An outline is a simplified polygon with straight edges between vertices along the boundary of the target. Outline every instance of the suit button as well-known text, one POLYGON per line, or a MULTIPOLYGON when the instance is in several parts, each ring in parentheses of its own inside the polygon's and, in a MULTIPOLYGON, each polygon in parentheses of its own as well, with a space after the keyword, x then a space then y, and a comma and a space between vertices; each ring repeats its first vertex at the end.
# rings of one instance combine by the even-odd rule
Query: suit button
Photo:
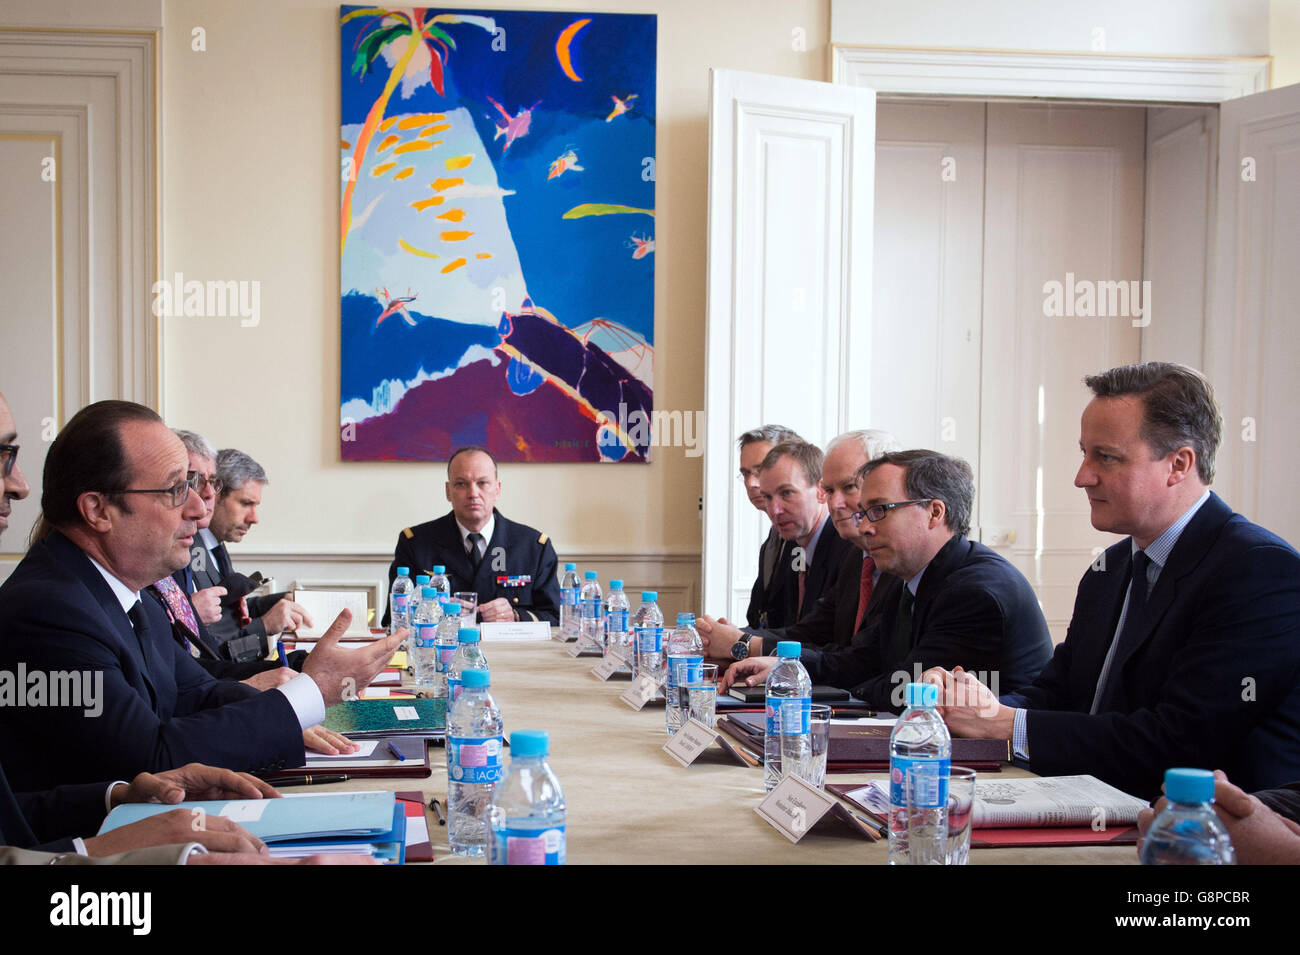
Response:
POLYGON ((516 604, 518 604, 519 600, 519 598, 514 596, 513 601, 516 604))

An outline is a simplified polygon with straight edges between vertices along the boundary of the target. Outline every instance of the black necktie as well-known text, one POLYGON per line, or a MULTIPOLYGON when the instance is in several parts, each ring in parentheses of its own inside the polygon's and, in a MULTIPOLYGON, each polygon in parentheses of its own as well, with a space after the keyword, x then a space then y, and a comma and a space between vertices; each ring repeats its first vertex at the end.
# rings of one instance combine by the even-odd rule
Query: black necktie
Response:
POLYGON ((146 615, 141 602, 137 600, 127 614, 139 643, 142 659, 146 672, 148 672, 148 663, 147 642, 150 630, 146 615))
POLYGON ((213 549, 213 555, 217 563, 217 568, 221 578, 227 577, 232 571, 233 566, 223 542, 213 549))
POLYGON ((1128 603, 1123 625, 1115 640, 1115 645, 1103 677, 1105 683, 1099 689, 1097 704, 1093 712, 1107 712, 1114 708, 1114 691, 1120 684, 1118 677, 1122 662, 1135 647, 1145 630, 1145 607, 1147 602, 1149 585, 1147 572, 1152 560, 1142 551, 1138 551, 1132 556, 1128 603))
POLYGON ((890 644, 887 665, 893 666, 903 659, 909 653, 912 646, 912 636, 913 608, 915 600, 910 588, 904 584, 900 597, 898 612, 895 624, 893 638, 890 644))
POLYGON ((470 560, 472 572, 476 577, 481 561, 481 556, 479 548, 479 544, 483 541, 483 537, 480 533, 474 532, 467 535, 467 554, 470 560))

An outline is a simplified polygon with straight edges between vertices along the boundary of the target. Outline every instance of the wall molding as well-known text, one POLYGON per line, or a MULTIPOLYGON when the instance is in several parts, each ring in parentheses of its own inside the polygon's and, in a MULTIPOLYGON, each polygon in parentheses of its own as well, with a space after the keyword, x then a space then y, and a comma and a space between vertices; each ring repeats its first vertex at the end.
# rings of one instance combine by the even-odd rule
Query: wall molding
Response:
POLYGON ((1200 103, 1214 103, 1270 89, 1272 57, 1187 57, 1046 51, 936 49, 832 44, 831 81, 837 84, 873 88, 879 95, 908 94, 1200 103))

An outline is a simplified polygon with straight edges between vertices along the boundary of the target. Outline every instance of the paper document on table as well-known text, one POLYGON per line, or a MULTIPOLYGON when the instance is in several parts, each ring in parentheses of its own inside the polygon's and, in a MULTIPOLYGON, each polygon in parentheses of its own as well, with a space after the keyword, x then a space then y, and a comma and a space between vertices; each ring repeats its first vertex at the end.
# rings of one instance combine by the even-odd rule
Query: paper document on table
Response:
POLYGON ((297 636, 304 638, 320 638, 333 623, 342 610, 347 609, 352 612, 352 619, 345 637, 352 638, 371 638, 367 623, 367 595, 365 591, 297 590, 293 595, 294 601, 303 606, 315 625, 297 630, 297 636))
MULTIPOLYGON (((1136 825, 1138 811, 1149 806, 1147 802, 1123 792, 1094 777, 1085 775, 1035 778, 995 779, 982 775, 977 778, 972 811, 973 828, 1023 828, 1097 826, 1112 829, 1136 825)), ((889 803, 889 780, 872 780, 867 786, 877 789, 875 798, 889 803)), ((871 806, 874 800, 864 799, 856 792, 851 794, 871 806)))
POLYGON ((361 748, 357 752, 344 754, 325 754, 313 751, 308 753, 306 758, 309 763, 321 761, 344 759, 362 759, 370 756, 379 744, 378 740, 358 740, 353 742, 361 748))

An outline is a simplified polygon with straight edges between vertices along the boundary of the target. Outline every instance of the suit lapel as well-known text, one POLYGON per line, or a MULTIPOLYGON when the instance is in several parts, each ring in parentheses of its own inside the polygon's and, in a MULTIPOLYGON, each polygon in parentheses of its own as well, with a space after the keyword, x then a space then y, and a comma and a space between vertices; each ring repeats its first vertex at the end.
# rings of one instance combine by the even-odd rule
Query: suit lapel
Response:
POLYGON ((493 566, 494 553, 504 553, 509 532, 506 520, 494 510, 494 525, 492 537, 487 541, 482 559, 479 565, 473 588, 481 595, 487 594, 490 600, 495 593, 497 571, 493 566))
MULTIPOLYGON (((1140 635, 1122 648, 1122 655, 1113 659, 1108 680, 1116 680, 1129 660, 1149 640, 1179 593, 1182 580, 1199 566, 1212 546, 1223 526, 1231 516, 1231 509, 1216 495, 1212 493, 1210 499, 1205 502, 1181 533, 1148 597, 1142 618, 1140 635)), ((1128 564, 1131 560, 1131 544, 1126 540, 1124 576, 1128 576, 1128 564)))
MULTIPOLYGON (((475 589, 473 572, 453 513, 435 522, 434 533, 435 546, 432 553, 441 553, 446 560, 447 573, 451 578, 453 595, 456 592, 475 589)), ((432 575, 432 567, 425 567, 420 572, 432 575)))
MULTIPOLYGON (((150 661, 146 659, 142 643, 125 611, 103 577, 85 554, 75 545, 60 534, 56 532, 48 538, 50 548, 59 562, 79 579, 100 607, 109 630, 116 633, 122 651, 134 664, 140 675, 141 680, 151 697, 156 698, 156 694, 150 674, 150 661)), ((149 601, 143 601, 141 606, 148 607, 149 601)))

